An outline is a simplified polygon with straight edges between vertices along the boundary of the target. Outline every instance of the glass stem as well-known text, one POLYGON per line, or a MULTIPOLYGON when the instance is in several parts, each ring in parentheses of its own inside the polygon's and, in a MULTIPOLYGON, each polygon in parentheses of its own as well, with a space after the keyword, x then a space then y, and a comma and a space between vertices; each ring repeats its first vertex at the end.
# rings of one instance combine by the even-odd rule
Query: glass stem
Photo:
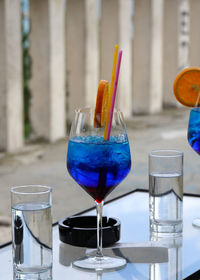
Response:
POLYGON ((101 258, 103 257, 102 248, 102 217, 103 205, 103 201, 100 203, 96 202, 97 219, 97 251, 96 256, 97 258, 101 258))

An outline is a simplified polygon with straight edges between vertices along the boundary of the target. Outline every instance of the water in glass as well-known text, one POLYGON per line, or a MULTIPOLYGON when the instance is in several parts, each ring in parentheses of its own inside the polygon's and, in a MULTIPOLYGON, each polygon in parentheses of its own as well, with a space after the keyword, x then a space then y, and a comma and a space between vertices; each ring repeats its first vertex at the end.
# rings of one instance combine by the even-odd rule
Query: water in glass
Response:
POLYGON ((12 207, 12 219, 13 223, 12 227, 13 241, 13 257, 16 270, 21 273, 37 273, 45 271, 51 268, 52 264, 52 238, 51 215, 51 208, 49 204, 41 203, 24 203, 22 204, 18 204, 12 207))
POLYGON ((167 174, 153 173, 149 175, 150 199, 149 198, 150 208, 150 226, 152 231, 163 232, 172 232, 176 233, 177 232, 182 231, 182 195, 183 175, 178 173, 169 173, 167 174), (173 206, 176 205, 176 207, 173 206))

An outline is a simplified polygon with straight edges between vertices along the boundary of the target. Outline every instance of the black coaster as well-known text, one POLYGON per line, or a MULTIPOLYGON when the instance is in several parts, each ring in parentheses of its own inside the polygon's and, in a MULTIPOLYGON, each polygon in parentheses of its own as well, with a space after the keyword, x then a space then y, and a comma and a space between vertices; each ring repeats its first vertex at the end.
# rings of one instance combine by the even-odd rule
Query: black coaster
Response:
MULTIPOLYGON (((71 216, 59 221, 59 237, 62 242, 72 245, 82 247, 93 248, 97 248, 97 216, 71 216)), ((104 216, 102 220, 103 226, 102 231, 103 229, 103 238, 102 242, 104 247, 111 246, 120 239, 120 222, 118 219, 104 216)))

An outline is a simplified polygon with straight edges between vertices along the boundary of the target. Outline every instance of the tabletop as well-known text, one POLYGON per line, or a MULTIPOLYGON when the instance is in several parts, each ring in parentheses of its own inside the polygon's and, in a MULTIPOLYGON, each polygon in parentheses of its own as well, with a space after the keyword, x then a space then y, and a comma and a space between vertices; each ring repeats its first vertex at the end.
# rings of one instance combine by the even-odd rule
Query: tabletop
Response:
MULTIPOLYGON (((93 253, 91 249, 82 248, 69 245, 60 242, 58 228, 57 224, 53 228, 53 280, 68 279, 76 280, 77 279, 96 279, 100 280, 113 279, 117 280, 119 279, 142 280, 149 279, 153 280, 172 279, 200 279, 200 228, 196 228, 192 226, 192 220, 197 217, 198 212, 200 216, 200 197, 188 196, 184 196, 183 201, 183 233, 182 237, 174 238, 169 238, 151 239, 149 231, 148 200, 148 192, 136 191, 108 203, 104 207, 103 215, 110 217, 117 217, 121 222, 121 237, 118 243, 112 248, 108 248, 104 249, 104 254, 108 254, 123 255, 128 261, 126 267, 118 271, 99 273, 87 272, 77 269, 72 266, 72 261, 77 258, 85 255, 85 253, 93 253)), ((11 245, 7 245, 0 249, 0 261, 1 265, 0 276, 2 280, 12 279, 12 256, 11 245)), ((84 213, 84 215, 95 214, 95 209, 84 213)))

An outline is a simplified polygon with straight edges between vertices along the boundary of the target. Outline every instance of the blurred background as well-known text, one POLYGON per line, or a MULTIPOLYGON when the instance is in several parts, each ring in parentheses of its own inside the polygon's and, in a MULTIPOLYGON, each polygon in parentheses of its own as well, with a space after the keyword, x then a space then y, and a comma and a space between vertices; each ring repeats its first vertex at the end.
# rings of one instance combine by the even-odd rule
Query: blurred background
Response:
POLYGON ((123 52, 117 96, 117 106, 125 113, 132 156, 132 170, 127 179, 109 196, 108 200, 137 188, 148 189, 148 151, 157 148, 174 148, 183 150, 185 154, 185 192, 199 194, 198 177, 200 163, 197 156, 187 144, 187 126, 189 110, 178 104, 173 95, 173 81, 178 72, 187 66, 198 66, 200 62, 199 46, 200 42, 200 0, 194 0, 20 0, 0 0, 0 193, 0 243, 10 240, 10 200, 9 189, 11 185, 41 184, 54 186, 53 199, 53 216, 55 221, 67 215, 71 215, 93 205, 93 201, 76 184, 69 176, 65 167, 68 134, 74 111, 76 107, 94 106, 99 79, 106 79, 110 82, 115 43, 123 52))

